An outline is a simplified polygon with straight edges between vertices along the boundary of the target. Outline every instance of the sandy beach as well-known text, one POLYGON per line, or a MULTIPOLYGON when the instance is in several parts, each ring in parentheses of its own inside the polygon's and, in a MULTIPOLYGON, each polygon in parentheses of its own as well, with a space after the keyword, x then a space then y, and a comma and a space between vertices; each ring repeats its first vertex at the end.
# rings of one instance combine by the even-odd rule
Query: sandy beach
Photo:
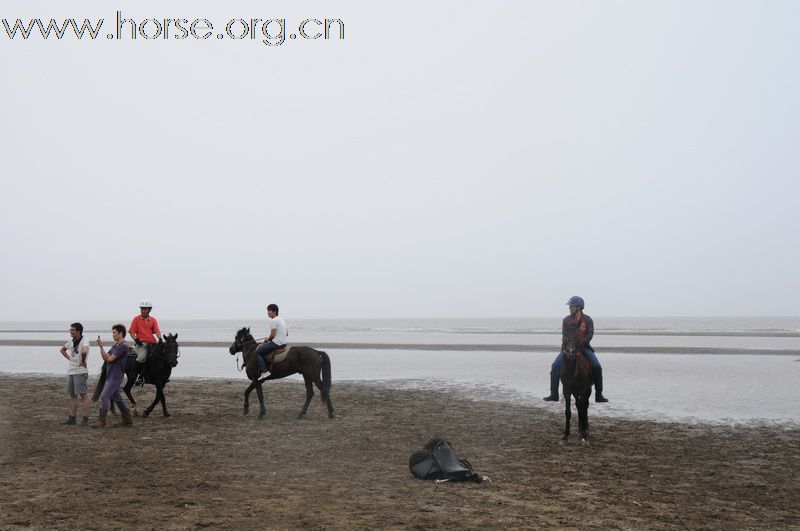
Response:
MULTIPOLYGON (((590 417, 592 446, 560 445, 564 408, 547 409, 459 399, 448 393, 388 390, 374 384, 334 384, 332 396, 337 418, 329 420, 317 396, 304 420, 295 419, 304 397, 303 385, 288 380, 266 385, 268 418, 240 415, 245 380, 175 380, 166 387, 171 418, 163 418, 159 407, 150 418, 134 418, 134 428, 92 429, 60 425, 66 414, 65 378, 0 375, 0 525, 3 529, 248 528, 577 528, 647 529, 674 528, 737 529, 800 528, 800 431, 795 429, 714 427, 590 417), (492 482, 483 484, 439 484, 413 479, 407 468, 408 456, 435 434, 446 438, 492 482)), ((154 388, 134 391, 142 406, 153 400, 154 388)))

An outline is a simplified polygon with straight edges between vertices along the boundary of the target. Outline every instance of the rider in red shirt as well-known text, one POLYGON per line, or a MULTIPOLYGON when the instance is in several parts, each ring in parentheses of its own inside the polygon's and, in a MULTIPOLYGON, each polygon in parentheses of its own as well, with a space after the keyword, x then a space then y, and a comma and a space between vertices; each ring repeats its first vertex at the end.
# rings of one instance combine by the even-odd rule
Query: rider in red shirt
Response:
POLYGON ((147 300, 140 302, 140 314, 134 317, 128 330, 137 347, 137 360, 135 363, 134 375, 138 375, 137 383, 143 383, 143 370, 146 360, 150 355, 158 342, 162 340, 160 328, 156 319, 150 316, 152 308, 152 303, 147 300), (138 354, 141 347, 146 348, 146 356, 143 361, 138 354))

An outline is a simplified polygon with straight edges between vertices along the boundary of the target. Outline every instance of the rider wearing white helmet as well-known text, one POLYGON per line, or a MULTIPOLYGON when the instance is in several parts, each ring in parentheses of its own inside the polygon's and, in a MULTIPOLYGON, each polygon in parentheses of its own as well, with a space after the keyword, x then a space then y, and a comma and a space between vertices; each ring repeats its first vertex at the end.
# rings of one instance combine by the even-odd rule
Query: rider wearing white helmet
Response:
POLYGON ((135 364, 135 375, 138 375, 138 383, 143 382, 143 377, 142 370, 148 357, 155 347, 158 342, 162 340, 161 333, 157 320, 150 316, 153 304, 148 300, 142 300, 139 305, 140 309, 140 315, 135 316, 132 321, 128 331, 136 346, 137 358, 135 364))
POLYGON ((558 402, 560 398, 558 391, 561 366, 563 361, 566 338, 570 334, 577 334, 582 346, 582 351, 592 365, 592 371, 594 382, 596 402, 609 402, 603 395, 603 387, 602 368, 590 344, 594 331, 593 321, 589 316, 583 313, 585 302, 581 297, 572 296, 567 303, 569 307, 570 315, 564 318, 562 322, 562 350, 551 365, 550 377, 551 381, 551 393, 543 400, 558 402))

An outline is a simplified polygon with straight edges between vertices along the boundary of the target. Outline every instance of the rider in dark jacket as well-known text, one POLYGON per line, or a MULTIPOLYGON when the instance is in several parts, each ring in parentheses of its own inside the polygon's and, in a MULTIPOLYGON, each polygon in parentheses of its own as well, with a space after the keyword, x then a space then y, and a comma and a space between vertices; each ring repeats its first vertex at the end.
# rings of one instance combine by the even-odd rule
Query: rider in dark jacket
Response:
POLYGON ((585 304, 581 297, 572 296, 567 303, 571 314, 562 320, 562 350, 552 364, 550 373, 551 387, 550 395, 544 397, 544 401, 559 401, 559 395, 558 391, 561 365, 562 365, 566 346, 567 337, 577 337, 581 343, 583 353, 591 363, 594 382, 596 402, 609 402, 602 394, 603 389, 602 368, 590 344, 594 331, 593 320, 583 312, 585 304))

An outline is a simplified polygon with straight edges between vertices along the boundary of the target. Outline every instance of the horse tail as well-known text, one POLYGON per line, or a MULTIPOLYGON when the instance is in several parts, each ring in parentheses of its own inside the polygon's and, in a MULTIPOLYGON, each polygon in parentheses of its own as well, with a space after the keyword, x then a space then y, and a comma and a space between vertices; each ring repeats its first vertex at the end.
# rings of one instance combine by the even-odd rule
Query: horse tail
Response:
POLYGON ((100 378, 91 399, 94 403, 98 401, 102 393, 105 384, 106 378, 106 370, 107 366, 104 361, 101 371, 100 378))
POLYGON ((330 359, 327 353, 323 351, 319 351, 321 360, 322 385, 321 390, 321 398, 326 401, 330 390, 332 382, 331 367, 330 359))

